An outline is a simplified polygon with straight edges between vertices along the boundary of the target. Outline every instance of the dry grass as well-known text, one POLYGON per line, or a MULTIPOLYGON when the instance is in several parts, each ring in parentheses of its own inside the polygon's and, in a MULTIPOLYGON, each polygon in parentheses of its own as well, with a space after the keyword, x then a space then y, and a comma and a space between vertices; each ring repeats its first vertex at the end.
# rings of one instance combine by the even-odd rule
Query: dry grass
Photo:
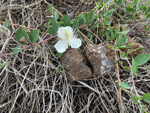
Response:
MULTIPOLYGON (((59 59, 55 56, 50 54, 50 51, 55 51, 53 46, 56 41, 52 40, 34 47, 32 47, 14 56, 7 56, 0 58, 0 61, 5 62, 9 62, 4 67, 0 69, 0 113, 66 113, 121 113, 122 109, 124 109, 125 113, 139 113, 139 106, 132 103, 131 98, 131 93, 126 90, 122 90, 122 94, 119 95, 118 81, 117 83, 118 78, 115 71, 107 75, 94 79, 87 81, 78 81, 71 84, 65 77, 65 72, 57 73, 56 68, 60 63, 59 59), (119 102, 122 101, 122 104, 119 102)), ((49 19, 49 4, 53 3, 55 8, 62 14, 67 14, 71 16, 71 18, 75 18, 79 12, 83 11, 86 12, 95 7, 94 0, 89 1, 79 0, 38 0, 21 0, 23 1, 15 0, 0 0, 0 22, 1 24, 8 19, 10 21, 9 28, 11 31, 12 38, 19 27, 24 27, 28 31, 35 29, 40 29, 41 33, 40 34, 39 41, 43 40, 49 37, 44 26, 44 25, 49 19)), ((139 94, 149 93, 150 89, 150 70, 142 70, 137 74, 139 75, 135 80, 136 88, 139 94)), ((0 54, 5 53, 11 52, 13 48, 18 45, 10 38, 0 34, 0 54)), ((120 78, 121 81, 125 81, 132 84, 129 72, 126 72, 119 68, 120 78)), ((146 103, 149 110, 150 110, 150 105, 146 103)), ((129 23, 122 23, 124 24, 130 24, 129 23)))

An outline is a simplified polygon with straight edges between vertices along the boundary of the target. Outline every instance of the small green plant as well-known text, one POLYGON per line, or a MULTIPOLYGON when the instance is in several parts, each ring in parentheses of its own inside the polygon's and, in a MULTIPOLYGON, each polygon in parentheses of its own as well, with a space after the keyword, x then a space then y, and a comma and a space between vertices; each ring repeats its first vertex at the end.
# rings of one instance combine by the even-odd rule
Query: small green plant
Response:
POLYGON ((136 74, 138 70, 138 66, 145 64, 150 58, 150 54, 141 54, 137 56, 134 58, 136 59, 132 58, 132 66, 130 63, 126 57, 126 59, 130 67, 132 80, 133 86, 133 88, 129 87, 131 86, 126 82, 121 82, 120 86, 118 86, 122 89, 130 89, 132 94, 131 98, 134 104, 135 104, 139 103, 142 108, 141 102, 140 104, 140 100, 142 100, 142 99, 147 102, 149 103, 150 101, 150 93, 147 93, 140 96, 137 92, 136 88, 135 87, 134 81, 134 77, 138 76, 136 74), (135 96, 132 92, 132 89, 136 92, 136 94, 135 96))
POLYGON ((18 45, 15 49, 14 47, 12 54, 14 55, 22 51, 22 49, 26 48, 28 46, 24 46, 27 44, 31 44, 31 45, 37 42, 39 35, 39 30, 36 30, 30 31, 29 36, 24 29, 25 28, 20 28, 16 31, 15 36, 15 40, 17 41, 18 45))

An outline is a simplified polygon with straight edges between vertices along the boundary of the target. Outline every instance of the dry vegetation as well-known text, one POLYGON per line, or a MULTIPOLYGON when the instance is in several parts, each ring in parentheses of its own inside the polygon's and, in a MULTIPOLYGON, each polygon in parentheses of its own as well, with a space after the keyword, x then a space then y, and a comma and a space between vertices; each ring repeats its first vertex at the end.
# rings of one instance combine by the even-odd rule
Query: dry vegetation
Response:
MULTIPOLYGON (((79 81, 71 83, 64 77, 66 73, 64 72, 58 73, 56 68, 60 63, 59 59, 55 55, 51 55, 49 51, 55 51, 53 46, 57 40, 53 40, 55 39, 49 41, 33 47, 29 48, 18 54, 13 56, 7 56, 0 58, 0 61, 4 62, 8 62, 4 67, 0 69, 0 113, 66 113, 120 113, 123 108, 126 113, 139 113, 139 106, 132 103, 131 98, 130 92, 126 90, 122 90, 122 94, 119 96, 119 91, 116 73, 116 70, 107 75, 97 78, 86 81, 79 81)), ((72 19, 76 17, 81 11, 86 12, 90 11, 91 9, 95 7, 95 0, 46 0, 0 0, 0 24, 4 23, 7 20, 9 20, 9 28, 11 31, 12 38, 17 29, 22 26, 28 31, 35 29, 40 29, 40 35, 39 39, 40 41, 50 37, 45 28, 44 25, 49 19, 49 4, 53 3, 53 5, 60 13, 60 15, 68 14, 72 19)), ((138 76, 135 80, 136 88, 139 94, 149 93, 150 89, 150 70, 142 70, 138 72, 138 76)), ((4 53, 8 53, 12 51, 12 48, 16 47, 17 44, 11 39, 1 34, 0 35, 0 54, 4 53)), ((120 79, 127 82, 132 84, 132 82, 129 73, 119 68, 120 72, 120 79)), ((150 110, 150 105, 146 103, 148 109, 150 110)), ((130 22, 124 24, 133 24, 130 22)), ((85 33, 87 31, 83 30, 85 33)))

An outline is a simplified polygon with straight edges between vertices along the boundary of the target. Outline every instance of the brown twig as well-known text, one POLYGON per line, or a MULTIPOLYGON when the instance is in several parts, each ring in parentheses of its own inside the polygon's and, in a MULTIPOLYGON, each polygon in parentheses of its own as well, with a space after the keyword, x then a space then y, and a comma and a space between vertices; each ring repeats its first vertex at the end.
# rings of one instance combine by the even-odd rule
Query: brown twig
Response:
MULTIPOLYGON (((121 92, 121 88, 119 88, 119 97, 121 110, 121 113, 124 113, 124 109, 122 99, 121 92)), ((118 86, 120 86, 120 80, 121 82, 120 77, 119 70, 118 63, 116 63, 116 68, 118 80, 118 86)), ((115 57, 117 60, 117 52, 115 50, 115 57)))

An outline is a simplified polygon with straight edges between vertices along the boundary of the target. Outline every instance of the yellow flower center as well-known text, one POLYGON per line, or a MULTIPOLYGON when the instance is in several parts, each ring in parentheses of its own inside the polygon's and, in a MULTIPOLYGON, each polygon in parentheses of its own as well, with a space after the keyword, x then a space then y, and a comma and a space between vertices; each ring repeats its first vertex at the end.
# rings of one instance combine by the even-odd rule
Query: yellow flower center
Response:
POLYGON ((65 33, 65 37, 67 41, 69 39, 69 35, 66 29, 65 33))

